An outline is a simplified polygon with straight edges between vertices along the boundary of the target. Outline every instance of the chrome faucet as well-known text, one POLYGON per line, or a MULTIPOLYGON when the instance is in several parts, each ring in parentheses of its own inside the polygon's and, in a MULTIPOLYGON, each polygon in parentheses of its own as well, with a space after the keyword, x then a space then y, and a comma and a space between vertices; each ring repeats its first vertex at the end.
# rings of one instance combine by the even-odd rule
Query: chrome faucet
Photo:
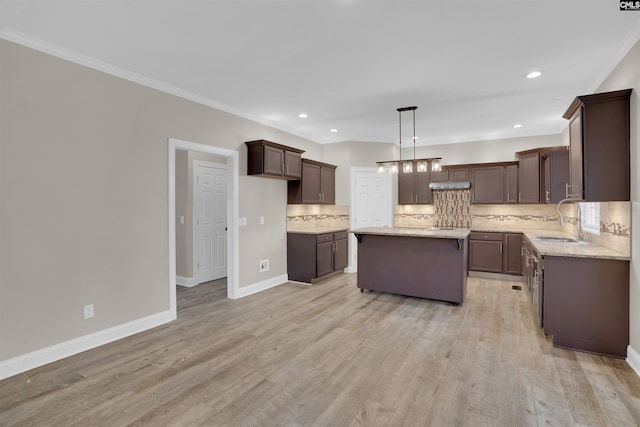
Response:
POLYGON ((569 198, 565 198, 558 202, 556 209, 559 216, 559 221, 561 228, 564 224, 565 220, 563 215, 560 210, 561 205, 567 202, 575 204, 578 210, 578 240, 584 240, 584 235, 581 218, 581 209, 579 203, 569 198))

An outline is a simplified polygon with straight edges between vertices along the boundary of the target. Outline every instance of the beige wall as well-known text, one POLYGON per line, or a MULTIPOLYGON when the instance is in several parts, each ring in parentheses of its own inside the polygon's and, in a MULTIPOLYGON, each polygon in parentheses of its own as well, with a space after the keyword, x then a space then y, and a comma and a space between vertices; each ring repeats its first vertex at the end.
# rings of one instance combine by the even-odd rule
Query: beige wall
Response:
POLYGON ((239 285, 243 287, 286 274, 286 181, 246 176, 246 141, 263 138, 306 149, 313 154, 321 153, 318 145, 279 130, 62 60, 0 39, 0 57, 3 69, 0 78, 0 128, 2 132, 0 166, 0 361, 169 310, 168 243, 168 137, 239 151, 240 173, 239 184, 240 216, 248 216, 249 225, 239 229, 239 285), (95 318, 83 321, 83 305, 95 304, 95 318), (258 273, 259 259, 271 259, 270 272, 258 273), (256 225, 260 214, 266 217, 265 226, 256 225))
POLYGON ((636 353, 640 353, 640 309, 640 264, 640 148, 640 46, 640 42, 638 42, 598 88, 597 92, 603 92, 623 89, 634 88, 631 97, 631 220, 632 225, 631 244, 631 252, 632 256, 630 272, 630 344, 636 353))

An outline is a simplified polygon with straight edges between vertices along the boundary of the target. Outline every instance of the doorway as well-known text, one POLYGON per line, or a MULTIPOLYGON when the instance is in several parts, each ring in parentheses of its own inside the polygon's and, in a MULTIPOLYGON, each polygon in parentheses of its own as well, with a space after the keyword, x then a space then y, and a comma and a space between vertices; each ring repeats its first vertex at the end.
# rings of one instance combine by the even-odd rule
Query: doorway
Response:
POLYGON ((226 164, 222 164, 200 161, 196 161, 192 164, 194 168, 193 179, 193 217, 194 267, 195 283, 198 284, 219 279, 227 276, 227 256, 226 245, 227 221, 226 206, 227 168, 226 164))
MULTIPOLYGON (((351 194, 350 229, 370 227, 388 227, 393 225, 393 205, 391 199, 391 178, 389 174, 379 174, 376 168, 369 168, 351 167, 351 194)), ((357 272, 357 239, 350 233, 350 267, 349 272, 357 272)))
POLYGON ((168 143, 168 215, 169 219, 168 228, 169 252, 169 308, 172 318, 176 319, 177 313, 176 286, 176 197, 175 178, 176 152, 180 150, 217 155, 226 159, 227 174, 226 178, 226 216, 227 220, 226 247, 227 297, 231 299, 237 298, 239 294, 239 232, 237 222, 239 214, 239 153, 233 150, 169 138, 168 143))

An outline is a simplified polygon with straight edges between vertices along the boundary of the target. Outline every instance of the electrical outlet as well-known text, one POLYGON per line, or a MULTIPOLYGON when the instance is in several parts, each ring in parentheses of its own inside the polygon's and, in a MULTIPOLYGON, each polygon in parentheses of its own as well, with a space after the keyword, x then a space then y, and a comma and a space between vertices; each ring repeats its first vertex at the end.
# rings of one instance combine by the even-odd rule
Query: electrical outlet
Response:
POLYGON ((94 318, 94 304, 84 305, 84 319, 94 318))
POLYGON ((269 271, 269 261, 268 259, 266 260, 261 260, 259 264, 259 270, 260 272, 264 272, 269 271))

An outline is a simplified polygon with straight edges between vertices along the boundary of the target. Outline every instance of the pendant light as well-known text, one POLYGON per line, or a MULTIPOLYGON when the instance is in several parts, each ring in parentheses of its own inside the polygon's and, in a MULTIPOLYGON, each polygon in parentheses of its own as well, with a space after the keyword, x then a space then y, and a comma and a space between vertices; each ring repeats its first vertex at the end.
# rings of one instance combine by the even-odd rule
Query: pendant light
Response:
POLYGON ((419 107, 415 106, 397 108, 399 119, 399 161, 383 161, 377 162, 378 170, 379 173, 384 173, 388 171, 391 173, 397 173, 401 171, 403 173, 414 173, 414 164, 417 173, 424 173, 429 172, 429 163, 431 162, 433 171, 440 170, 440 158, 426 159, 416 159, 416 138, 417 140, 415 129, 415 110, 419 107), (412 111, 413 133, 413 161, 402 161, 402 113, 406 111, 412 111))

